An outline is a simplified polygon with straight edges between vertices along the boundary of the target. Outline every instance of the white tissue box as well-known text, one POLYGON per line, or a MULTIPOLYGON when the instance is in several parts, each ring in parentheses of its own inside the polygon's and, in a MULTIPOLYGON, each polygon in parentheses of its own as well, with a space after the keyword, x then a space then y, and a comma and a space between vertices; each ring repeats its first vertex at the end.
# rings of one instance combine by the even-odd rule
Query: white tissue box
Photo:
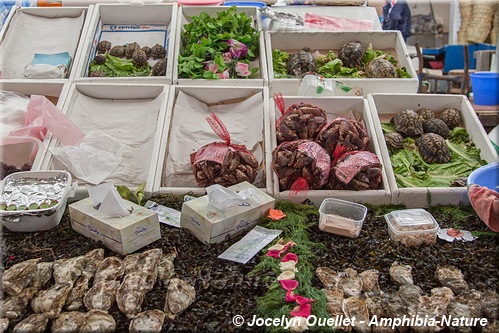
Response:
POLYGON ((123 217, 108 217, 93 208, 92 202, 90 198, 86 198, 69 205, 69 210, 72 228, 79 233, 92 239, 100 241, 107 247, 115 252, 123 255, 131 253, 161 238, 159 222, 157 213, 126 200, 123 200, 127 208, 133 210, 130 215, 123 217))
POLYGON ((237 192, 250 188, 255 189, 255 194, 237 206, 221 210, 215 210, 210 208, 208 204, 208 196, 206 195, 183 203, 181 213, 181 227, 187 229, 202 242, 207 243, 214 243, 221 242, 253 227, 259 222, 260 218, 267 215, 269 210, 275 207, 275 199, 246 181, 227 188, 237 192))

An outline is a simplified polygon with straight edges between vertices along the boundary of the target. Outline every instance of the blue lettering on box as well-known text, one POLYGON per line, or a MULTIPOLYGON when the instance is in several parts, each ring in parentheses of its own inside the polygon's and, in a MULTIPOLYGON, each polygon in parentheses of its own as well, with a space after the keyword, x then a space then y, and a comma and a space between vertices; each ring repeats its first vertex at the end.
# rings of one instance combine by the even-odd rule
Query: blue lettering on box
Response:
POLYGON ((236 231, 240 231, 239 230, 248 228, 254 221, 248 220, 241 220, 240 222, 235 228, 236 231))
POLYGON ((241 203, 237 206, 242 206, 246 207, 251 206, 251 204, 247 202, 243 202, 241 203))
POLYGON ((89 224, 88 226, 87 224, 87 228, 90 232, 96 234, 94 235, 99 235, 101 234, 98 229, 93 226, 94 225, 89 224))
POLYGON ((147 229, 148 231, 148 227, 142 226, 144 227, 136 227, 134 234, 136 236, 146 231, 147 229))
POLYGON ((195 216, 191 216, 190 221, 194 224, 199 227, 201 227, 201 223, 197 220, 195 216))

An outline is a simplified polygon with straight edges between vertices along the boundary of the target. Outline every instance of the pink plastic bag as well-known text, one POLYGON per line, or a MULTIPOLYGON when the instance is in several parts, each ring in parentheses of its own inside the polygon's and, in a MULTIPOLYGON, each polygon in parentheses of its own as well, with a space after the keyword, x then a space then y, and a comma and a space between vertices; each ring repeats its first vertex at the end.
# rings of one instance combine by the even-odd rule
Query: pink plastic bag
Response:
POLYGON ((332 31, 354 31, 369 30, 373 30, 373 22, 368 20, 362 20, 349 18, 328 16, 306 13, 304 19, 304 25, 307 27, 327 30, 332 31))
POLYGON ((45 137, 47 130, 51 132, 63 145, 68 146, 78 145, 85 135, 82 130, 65 115, 49 100, 45 96, 37 95, 32 95, 27 106, 25 126, 8 134, 11 136, 29 136, 34 137, 43 141, 45 137))

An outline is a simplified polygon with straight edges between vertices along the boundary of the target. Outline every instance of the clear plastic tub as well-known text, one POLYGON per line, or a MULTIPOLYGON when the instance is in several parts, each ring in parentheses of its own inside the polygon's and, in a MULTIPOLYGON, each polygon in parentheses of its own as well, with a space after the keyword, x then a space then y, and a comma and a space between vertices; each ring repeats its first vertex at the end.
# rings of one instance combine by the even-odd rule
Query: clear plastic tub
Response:
MULTIPOLYGON (((43 144, 39 139, 33 137, 17 136, 19 137, 8 136, 6 137, 0 137, 0 160, 4 165, 5 168, 18 169, 14 171, 26 170, 30 170, 34 162, 38 155, 38 152, 42 152, 43 144)), ((4 178, 5 170, 3 170, 0 180, 4 178)))
POLYGON ((367 213, 367 208, 363 205, 349 201, 331 198, 326 198, 322 203, 319 209, 320 216, 319 225, 320 230, 339 235, 355 238, 359 236, 365 218, 367 213))
POLYGON ((432 244, 436 242, 437 233, 440 228, 438 224, 432 215, 424 209, 407 209, 394 211, 385 215, 388 226, 388 231, 392 240, 399 242, 407 246, 418 246, 424 244, 432 244))
POLYGON ((42 231, 51 229, 59 224, 64 213, 68 197, 74 195, 75 186, 72 186, 72 178, 70 173, 66 171, 56 170, 50 171, 35 171, 19 172, 8 175, 2 182, 0 186, 0 194, 3 195, 6 184, 9 179, 27 179, 31 178, 42 179, 46 179, 62 175, 62 179, 65 179, 65 188, 57 199, 57 203, 46 208, 28 209, 18 211, 0 210, 0 222, 9 230, 15 232, 31 232, 42 231))

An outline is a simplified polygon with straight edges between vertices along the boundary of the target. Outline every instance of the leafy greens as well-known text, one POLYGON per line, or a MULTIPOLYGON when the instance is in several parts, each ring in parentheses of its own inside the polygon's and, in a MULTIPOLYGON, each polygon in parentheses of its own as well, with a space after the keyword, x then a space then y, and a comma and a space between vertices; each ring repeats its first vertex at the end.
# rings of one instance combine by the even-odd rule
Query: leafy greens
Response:
POLYGON ((138 66, 130 59, 121 58, 113 56, 107 53, 105 53, 106 60, 104 64, 99 64, 94 60, 91 61, 89 67, 89 73, 96 71, 100 71, 104 72, 106 77, 116 77, 139 76, 149 76, 151 72, 151 68, 147 63, 143 66, 138 66))

